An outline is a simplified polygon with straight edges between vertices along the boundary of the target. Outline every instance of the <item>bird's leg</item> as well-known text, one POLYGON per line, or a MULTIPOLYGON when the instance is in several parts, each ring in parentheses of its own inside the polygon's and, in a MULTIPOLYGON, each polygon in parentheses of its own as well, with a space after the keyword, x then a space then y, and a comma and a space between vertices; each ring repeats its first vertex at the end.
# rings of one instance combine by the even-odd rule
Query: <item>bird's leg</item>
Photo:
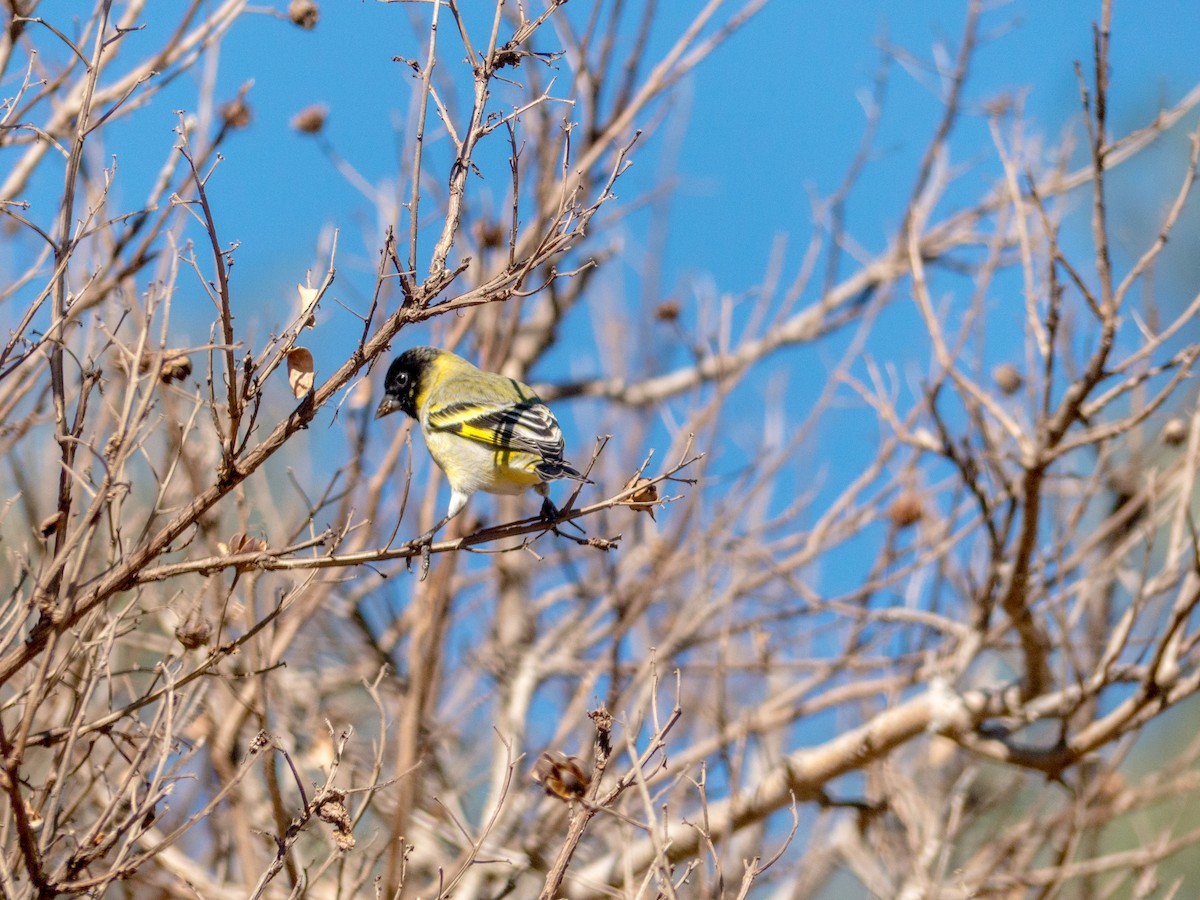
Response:
POLYGON ((420 547, 421 563, 420 581, 424 581, 428 574, 430 566, 431 548, 434 536, 456 516, 465 507, 468 496, 454 491, 451 496, 451 500, 446 516, 433 527, 411 543, 420 547))

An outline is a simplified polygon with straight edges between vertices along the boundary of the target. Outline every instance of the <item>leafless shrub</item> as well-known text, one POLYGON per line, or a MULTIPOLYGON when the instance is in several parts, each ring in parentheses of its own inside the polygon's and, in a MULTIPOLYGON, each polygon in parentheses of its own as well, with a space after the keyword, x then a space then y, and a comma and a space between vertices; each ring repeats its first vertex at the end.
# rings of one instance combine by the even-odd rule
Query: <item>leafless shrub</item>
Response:
MULTIPOLYGON (((237 255, 208 193, 228 133, 252 122, 246 93, 178 120, 177 142, 141 204, 117 206, 111 169, 87 163, 107 132, 212 52, 248 6, 193 3, 152 53, 116 64, 141 16, 166 14, 133 1, 100 4, 73 29, 9 9, 0 70, 9 73, 0 197, 24 265, 0 289, 11 323, 0 356, 0 444, 9 463, 0 522, 10 577, 0 630, 0 888, 7 897, 101 894, 121 883, 128 896, 748 896, 757 886, 810 897, 846 873, 878 897, 1151 895, 1164 863, 1200 840, 1190 821, 1146 821, 1147 813, 1196 795, 1198 741, 1184 740, 1142 777, 1125 763, 1200 687, 1194 608, 1200 600, 1200 545, 1192 512, 1200 439, 1186 384, 1200 351, 1189 329, 1200 298, 1161 314, 1148 280, 1191 195, 1200 141, 1179 173, 1176 200, 1130 265, 1113 262, 1107 179, 1200 103, 1199 88, 1131 134, 1115 135, 1106 119, 1111 3, 1100 7, 1092 68, 1078 77, 1089 159, 1072 170, 1066 148, 1039 152, 1012 103, 986 110, 1002 178, 973 203, 962 203, 948 155, 981 25, 973 2, 955 55, 934 68, 943 113, 925 148, 904 217, 882 253, 851 258, 841 208, 870 159, 877 108, 841 191, 816 208, 817 231, 794 278, 769 272, 752 313, 730 334, 726 301, 620 303, 588 318, 598 270, 618 252, 616 186, 669 91, 763 4, 707 3, 660 58, 647 58, 654 4, 569 18, 561 2, 498 5, 483 30, 453 2, 406 6, 420 22, 421 54, 409 61, 417 103, 400 208, 381 197, 378 269, 350 341, 331 321, 339 240, 317 287, 305 278, 291 319, 264 338, 228 276, 237 255), (402 429, 369 428, 378 359, 422 322, 437 340, 517 378, 582 329, 606 352, 596 376, 538 386, 577 434, 598 435, 589 477, 554 523, 530 517, 521 500, 476 504, 435 545, 428 580, 407 571, 420 533, 439 516, 439 475, 402 429), (851 334, 801 421, 761 387, 768 359, 851 334), (817 485, 818 445, 848 395, 872 413, 881 437, 869 463, 817 485), (870 349, 883 311, 914 309, 928 342, 928 366, 913 388, 870 349), (189 345, 172 319, 185 292, 212 305, 209 339, 189 345), (1081 254, 1061 240, 1071 201, 1088 197, 1092 245, 1081 254), (24 200, 44 171, 66 185, 51 215, 24 200), (667 369, 651 350, 667 331, 693 351, 687 364, 667 369), (736 420, 744 467, 716 469, 736 420), (310 350, 318 341, 344 348, 336 368, 323 373, 310 350), (1021 324, 989 298, 1021 285, 1021 324), (507 192, 495 209, 478 202, 478 174, 507 192), (308 426, 333 419, 339 426, 318 440, 308 426)), ((319 30, 317 4, 292 2, 279 16, 319 30)), ((325 142, 328 130, 311 109, 294 126, 325 142)), ((340 174, 358 176, 324 143, 340 174)))

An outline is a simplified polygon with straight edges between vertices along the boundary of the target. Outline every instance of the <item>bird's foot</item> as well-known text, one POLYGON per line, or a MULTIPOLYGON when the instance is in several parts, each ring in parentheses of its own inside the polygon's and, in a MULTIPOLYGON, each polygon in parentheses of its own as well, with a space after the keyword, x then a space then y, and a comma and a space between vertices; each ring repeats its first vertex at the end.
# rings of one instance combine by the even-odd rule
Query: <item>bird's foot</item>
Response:
MULTIPOLYGON (((539 516, 542 521, 550 525, 550 530, 556 534, 565 537, 572 537, 569 535, 564 535, 558 527, 558 522, 561 512, 547 496, 543 501, 539 516)), ((582 534, 586 534, 583 528, 577 524, 574 520, 570 520, 565 524, 569 524, 582 534)))
MULTIPOLYGON (((419 548, 420 556, 420 569, 419 580, 424 581, 427 577, 430 568, 431 558, 431 550, 433 539, 435 532, 431 530, 422 535, 410 543, 415 548, 419 548)), ((410 570, 411 568, 412 557, 408 557, 408 563, 410 570)))

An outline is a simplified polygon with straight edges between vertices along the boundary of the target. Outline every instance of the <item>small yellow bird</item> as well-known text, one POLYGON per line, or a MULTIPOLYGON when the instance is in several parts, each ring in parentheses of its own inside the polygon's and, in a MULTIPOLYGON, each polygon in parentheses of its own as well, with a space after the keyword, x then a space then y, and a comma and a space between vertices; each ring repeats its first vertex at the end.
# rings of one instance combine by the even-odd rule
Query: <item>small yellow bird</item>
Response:
POLYGON ((549 497, 547 482, 564 478, 591 483, 563 458, 564 439, 556 418, 530 387, 514 379, 482 370, 453 353, 431 347, 417 347, 404 351, 390 366, 384 382, 384 395, 374 417, 378 419, 400 409, 418 422, 432 458, 446 474, 452 492, 446 516, 419 540, 425 543, 464 508, 471 495, 480 490, 493 494, 517 495, 531 487, 544 498, 542 513, 547 519, 557 512, 549 497))

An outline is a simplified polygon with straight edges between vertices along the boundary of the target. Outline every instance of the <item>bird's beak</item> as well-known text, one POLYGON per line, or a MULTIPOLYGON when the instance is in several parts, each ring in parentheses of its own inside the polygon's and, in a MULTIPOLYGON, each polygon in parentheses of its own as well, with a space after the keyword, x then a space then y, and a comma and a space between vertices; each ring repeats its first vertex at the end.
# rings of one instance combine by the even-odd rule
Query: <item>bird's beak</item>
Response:
POLYGON ((385 396, 381 401, 375 413, 374 419, 381 418, 397 410, 400 405, 398 401, 389 396, 385 396))

